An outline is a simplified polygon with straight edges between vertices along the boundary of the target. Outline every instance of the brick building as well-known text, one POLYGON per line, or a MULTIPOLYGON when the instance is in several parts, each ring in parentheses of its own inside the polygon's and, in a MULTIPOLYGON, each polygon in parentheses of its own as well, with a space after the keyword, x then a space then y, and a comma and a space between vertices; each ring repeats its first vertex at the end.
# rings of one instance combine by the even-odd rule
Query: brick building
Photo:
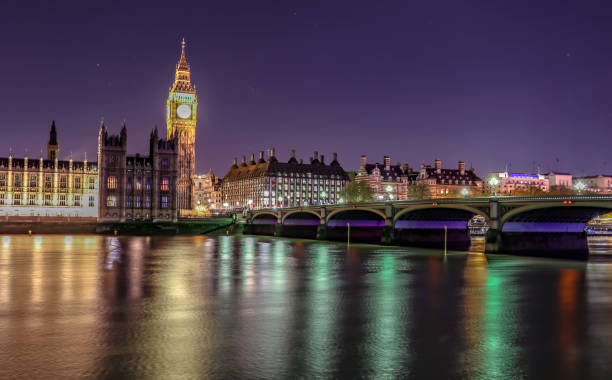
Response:
POLYGON ((223 199, 228 208, 246 208, 285 207, 304 206, 316 204, 333 204, 338 202, 340 190, 349 182, 347 174, 340 165, 334 152, 332 162, 326 164, 323 154, 320 159, 316 150, 308 163, 296 160, 294 149, 288 162, 281 162, 276 158, 274 149, 270 149, 267 161, 262 150, 259 154, 259 158, 255 162, 255 156, 251 154, 248 163, 244 155, 239 166, 236 157, 232 166, 222 181, 223 199))
POLYGON ((442 168, 441 160, 436 159, 433 168, 429 165, 422 165, 416 181, 419 182, 426 182, 429 186, 431 196, 435 198, 440 197, 465 195, 470 196, 479 195, 482 191, 482 180, 477 176, 472 168, 465 170, 465 164, 462 160, 458 162, 458 168, 452 169, 442 168))
POLYGON ((390 199, 405 200, 409 198, 409 185, 416 181, 418 174, 411 169, 408 164, 397 163, 396 165, 391 165, 390 156, 384 156, 383 163, 367 163, 367 156, 361 155, 361 164, 355 177, 355 181, 367 181, 370 186, 374 191, 374 200, 386 200, 390 199))

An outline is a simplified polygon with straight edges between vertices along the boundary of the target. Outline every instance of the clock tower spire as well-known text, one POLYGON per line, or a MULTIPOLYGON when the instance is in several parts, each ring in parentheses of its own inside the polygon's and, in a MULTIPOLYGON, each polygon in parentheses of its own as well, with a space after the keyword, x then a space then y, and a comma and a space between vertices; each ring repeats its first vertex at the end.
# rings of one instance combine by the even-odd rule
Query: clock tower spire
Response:
POLYGON ((178 64, 176 65, 174 83, 170 89, 167 101, 167 139, 177 138, 179 151, 178 164, 178 207, 181 215, 188 215, 193 208, 191 197, 192 179, 195 172, 195 136, 197 120, 197 96, 195 88, 191 82, 189 65, 186 58, 185 49, 185 39, 181 43, 181 55, 178 64))

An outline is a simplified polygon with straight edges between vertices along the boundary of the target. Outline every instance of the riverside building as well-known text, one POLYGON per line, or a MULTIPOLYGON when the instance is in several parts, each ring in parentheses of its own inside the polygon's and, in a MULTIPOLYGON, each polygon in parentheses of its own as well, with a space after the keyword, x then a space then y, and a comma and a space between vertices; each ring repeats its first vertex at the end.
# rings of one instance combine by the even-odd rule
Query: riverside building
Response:
POLYGON ((408 186, 416 181, 418 174, 411 169, 408 164, 401 165, 401 162, 396 165, 391 165, 390 156, 383 156, 383 164, 377 163, 367 163, 367 157, 362 154, 360 167, 355 177, 355 181, 366 181, 373 190, 375 200, 407 200, 409 195, 408 186))
POLYGON ((523 191, 531 189, 538 191, 548 192, 549 188, 549 180, 546 176, 539 174, 513 173, 504 172, 493 172, 488 175, 487 185, 491 190, 495 190, 496 194, 509 195, 514 195, 518 191, 523 191), (494 178, 497 180, 492 182, 490 178, 494 178))
POLYGON ((288 162, 281 162, 276 158, 274 149, 270 149, 267 160, 265 160, 263 151, 259 152, 259 158, 255 161, 255 156, 251 153, 249 162, 244 155, 239 166, 236 158, 222 181, 223 206, 230 209, 245 208, 291 207, 325 204, 335 204, 340 200, 339 192, 348 183, 349 179, 346 173, 339 163, 335 152, 331 162, 326 164, 323 154, 319 159, 318 152, 314 151, 314 156, 306 163, 295 158, 295 150, 291 150, 291 156, 288 162))
POLYGON ((442 169, 441 160, 436 159, 432 168, 430 165, 421 165, 421 169, 417 177, 417 182, 423 182, 429 185, 431 196, 435 198, 451 196, 470 196, 479 195, 482 190, 482 181, 475 173, 473 168, 466 170, 464 161, 459 161, 456 169, 442 169))
POLYGON ((31 158, 27 156, 20 158, 15 158, 11 153, 8 157, 0 158, 0 220, 24 220, 33 218, 38 221, 71 218, 96 218, 98 214, 98 168, 96 162, 89 162, 86 157, 83 161, 74 161, 71 154, 68 160, 59 160, 59 146, 55 121, 51 126, 46 159, 42 155, 38 158, 31 158))
POLYGON ((177 139, 178 157, 178 201, 179 213, 184 216, 190 216, 195 205, 192 199, 193 178, 195 174, 195 138, 197 122, 198 100, 195 85, 192 85, 190 77, 190 68, 185 55, 185 42, 183 38, 181 46, 181 56, 176 66, 174 82, 170 89, 167 101, 166 120, 167 140, 177 139))
POLYGON ((221 179, 217 177, 210 169, 209 173, 196 175, 192 180, 193 185, 192 188, 192 199, 195 204, 195 209, 196 215, 213 213, 216 210, 221 210, 223 201, 221 187, 221 179))
POLYGON ((98 156, 100 185, 99 222, 127 222, 131 221, 176 222, 178 217, 178 162, 179 152, 177 137, 169 140, 158 138, 157 128, 150 133, 148 156, 134 155, 127 155, 127 128, 123 126, 119 135, 109 135, 105 125, 101 124, 98 139, 98 156))

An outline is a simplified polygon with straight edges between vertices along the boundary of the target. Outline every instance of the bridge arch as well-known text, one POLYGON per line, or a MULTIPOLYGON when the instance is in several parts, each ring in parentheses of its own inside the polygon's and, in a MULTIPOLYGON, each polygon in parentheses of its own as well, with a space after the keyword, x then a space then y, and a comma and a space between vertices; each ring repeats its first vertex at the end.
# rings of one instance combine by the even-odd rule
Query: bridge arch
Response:
POLYGON ((286 219, 291 216, 295 216, 297 214, 310 214, 317 217, 320 221, 321 217, 321 216, 318 212, 311 210, 307 209, 303 209, 299 210, 300 209, 292 211, 291 211, 283 215, 281 221, 284 225, 286 219))
POLYGON ((275 221, 278 220, 278 214, 272 211, 266 211, 268 210, 264 211, 260 211, 256 212, 252 215, 251 221, 255 224, 257 224, 256 220, 259 221, 263 221, 265 220, 274 218, 275 221))
POLYGON ((604 213, 612 211, 612 202, 610 203, 585 202, 575 203, 571 205, 564 205, 559 202, 546 202, 548 203, 535 204, 518 207, 509 211, 502 216, 500 220, 500 229, 508 221, 526 213, 539 210, 552 209, 566 209, 569 213, 571 209, 581 208, 589 209, 593 212, 591 218, 601 213, 604 213))
POLYGON ((470 206, 458 204, 454 205, 440 204, 435 206, 432 204, 427 204, 425 205, 420 205, 410 206, 402 209, 396 213, 393 219, 393 226, 395 226, 396 222, 404 215, 415 211, 431 209, 442 210, 460 210, 469 212, 475 215, 483 216, 489 225, 490 221, 489 215, 485 212, 479 209, 470 206))
POLYGON ((326 222, 329 222, 332 218, 333 216, 342 212, 360 211, 364 211, 369 212, 375 214, 379 216, 385 221, 386 217, 383 211, 371 208, 363 207, 345 207, 347 208, 335 209, 326 216, 326 222))

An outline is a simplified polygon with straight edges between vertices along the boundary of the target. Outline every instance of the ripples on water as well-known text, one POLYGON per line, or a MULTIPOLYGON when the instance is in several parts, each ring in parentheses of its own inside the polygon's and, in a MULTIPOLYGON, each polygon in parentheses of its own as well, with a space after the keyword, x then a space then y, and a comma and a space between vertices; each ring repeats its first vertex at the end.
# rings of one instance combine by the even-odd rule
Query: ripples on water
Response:
POLYGON ((609 251, 611 241, 601 238, 590 241, 600 258, 588 263, 501 256, 487 258, 480 252, 443 254, 432 250, 358 245, 348 248, 342 244, 253 237, 173 237, 169 238, 78 236, 3 236, 0 247, 0 378, 253 378, 331 377, 403 378, 407 377, 470 378, 609 378, 612 371, 612 261, 603 258, 609 251))

